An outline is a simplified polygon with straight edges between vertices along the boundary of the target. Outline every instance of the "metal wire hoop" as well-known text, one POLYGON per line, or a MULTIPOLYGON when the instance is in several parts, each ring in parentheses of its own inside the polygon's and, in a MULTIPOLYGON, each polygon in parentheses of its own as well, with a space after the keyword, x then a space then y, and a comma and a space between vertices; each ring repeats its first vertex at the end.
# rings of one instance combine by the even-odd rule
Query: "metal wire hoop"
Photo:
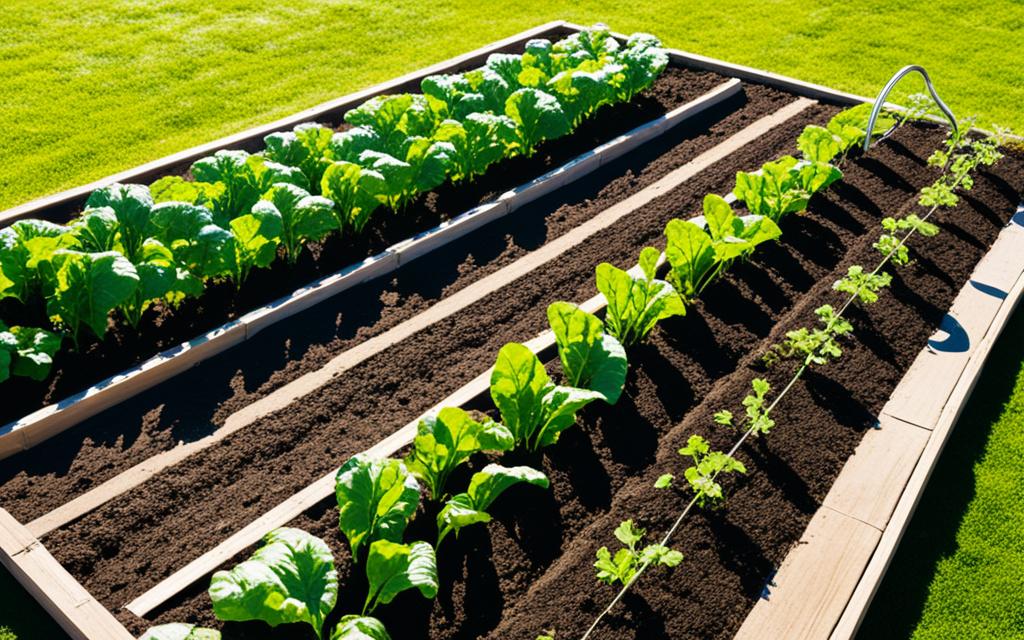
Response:
POLYGON ((881 91, 876 99, 869 119, 867 128, 868 134, 865 138, 863 150, 866 153, 871 145, 875 122, 883 106, 888 95, 901 79, 912 72, 917 72, 923 77, 926 87, 936 104, 949 121, 955 133, 959 133, 957 121, 949 107, 944 103, 938 95, 928 74, 924 68, 918 65, 907 65, 894 74, 881 91))

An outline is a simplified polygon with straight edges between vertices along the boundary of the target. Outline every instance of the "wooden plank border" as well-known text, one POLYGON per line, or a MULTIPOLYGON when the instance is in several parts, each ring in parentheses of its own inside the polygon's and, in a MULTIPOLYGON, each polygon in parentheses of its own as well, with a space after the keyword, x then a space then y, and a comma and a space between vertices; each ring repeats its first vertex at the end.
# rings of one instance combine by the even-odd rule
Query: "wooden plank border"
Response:
POLYGON ((15 578, 41 605, 73 640, 133 640, 134 638, 121 623, 78 582, 63 567, 31 533, 6 511, 0 508, 0 562, 15 578))
POLYGON ((746 639, 765 637, 852 640, 916 507, 933 469, 997 339, 1024 294, 1024 226, 1012 222, 1005 227, 952 304, 945 320, 900 382, 879 417, 878 428, 869 431, 842 470, 798 544, 789 552, 763 598, 755 604, 736 637, 746 639))
POLYGON ((36 536, 41 536, 89 512, 121 494, 141 484, 159 472, 216 443, 235 432, 315 391, 339 375, 419 331, 461 310, 563 254, 706 169, 761 136, 766 131, 798 115, 815 102, 805 99, 799 99, 751 124, 640 191, 606 209, 573 230, 446 298, 406 321, 337 355, 322 367, 297 378, 228 417, 220 428, 204 438, 160 453, 132 467, 63 505, 29 523, 28 527, 36 536))
POLYGON ((503 194, 494 201, 473 208, 429 230, 395 244, 378 254, 317 281, 190 341, 163 352, 66 399, 43 408, 0 428, 0 459, 29 448, 176 375, 181 372, 254 336, 263 329, 369 280, 383 276, 424 255, 518 209, 624 155, 687 120, 707 111, 740 92, 742 82, 732 78, 702 96, 587 152, 533 180, 503 194))

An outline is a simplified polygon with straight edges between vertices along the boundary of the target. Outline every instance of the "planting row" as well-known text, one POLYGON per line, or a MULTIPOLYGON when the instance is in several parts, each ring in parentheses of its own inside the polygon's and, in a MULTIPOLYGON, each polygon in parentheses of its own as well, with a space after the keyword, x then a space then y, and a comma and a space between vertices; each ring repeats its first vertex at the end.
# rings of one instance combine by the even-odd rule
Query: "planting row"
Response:
MULTIPOLYGON (((842 176, 831 160, 862 139, 866 111, 860 107, 833 118, 828 129, 811 126, 799 137, 803 160, 787 157, 764 166, 760 172, 738 174, 736 192, 763 213, 736 216, 724 198, 707 196, 704 215, 689 221, 673 220, 666 229, 670 282, 655 278, 660 256, 656 248, 643 249, 638 267, 626 272, 606 263, 597 268, 597 287, 608 304, 604 321, 568 303, 553 303, 547 311, 558 349, 565 385, 554 385, 539 358, 523 345, 511 343, 500 350, 491 381, 491 393, 502 423, 455 408, 445 408, 422 422, 411 452, 404 461, 354 458, 339 470, 337 494, 341 529, 349 540, 353 559, 361 561, 360 546, 367 544, 366 568, 369 590, 362 617, 406 589, 418 588, 423 595, 433 598, 438 589, 435 553, 447 536, 467 526, 490 521, 487 509, 502 492, 520 482, 547 487, 546 475, 528 467, 488 466, 471 478, 466 492, 449 497, 447 482, 457 468, 479 451, 532 451, 557 443, 562 432, 576 423, 576 412, 597 399, 613 405, 621 394, 627 371, 626 347, 642 340, 661 319, 685 313, 686 304, 735 261, 748 257, 758 245, 781 235, 777 222, 785 214, 804 209, 811 195, 842 176), (403 534, 420 501, 420 482, 437 506, 437 542, 402 544, 403 534)), ((322 541, 296 529, 282 529, 269 534, 266 545, 249 561, 215 576, 210 592, 216 615, 223 620, 263 620, 274 626, 283 622, 308 621, 322 638, 324 621, 335 604, 338 587, 329 549, 322 541), (297 591, 281 579, 280 563, 295 564, 286 552, 282 557, 281 537, 300 541, 285 548, 318 551, 317 569, 298 582, 314 589, 297 591), (280 607, 243 607, 238 603, 278 601, 303 602, 306 607, 283 614, 280 607)), ((331 637, 354 637, 356 620, 374 633, 368 637, 385 638, 388 634, 376 620, 346 615, 331 637)), ((668 565, 682 558, 662 547, 648 547, 647 554, 668 565)), ((190 632, 186 627, 162 627, 149 633, 190 632)))
POLYGON ((423 80, 421 93, 377 97, 345 114, 351 128, 339 133, 318 125, 302 125, 292 132, 269 135, 265 152, 221 151, 192 165, 190 180, 171 175, 151 185, 112 185, 93 193, 83 214, 65 226, 38 220, 23 220, 0 232, 0 299, 11 298, 27 304, 45 302, 46 314, 61 334, 24 326, 0 327, 0 383, 11 374, 44 380, 65 334, 76 348, 86 332, 103 337, 112 312, 137 329, 146 309, 156 303, 172 307, 202 293, 206 281, 228 279, 240 288, 254 269, 267 266, 281 255, 294 264, 306 243, 322 241, 328 234, 359 235, 378 206, 402 211, 414 198, 450 179, 454 184, 471 180, 503 157, 532 155, 540 142, 569 134, 602 106, 631 100, 664 70, 669 59, 654 37, 638 34, 622 45, 603 28, 593 28, 554 43, 544 40, 531 40, 524 55, 493 54, 483 68, 457 75, 431 76, 423 80))

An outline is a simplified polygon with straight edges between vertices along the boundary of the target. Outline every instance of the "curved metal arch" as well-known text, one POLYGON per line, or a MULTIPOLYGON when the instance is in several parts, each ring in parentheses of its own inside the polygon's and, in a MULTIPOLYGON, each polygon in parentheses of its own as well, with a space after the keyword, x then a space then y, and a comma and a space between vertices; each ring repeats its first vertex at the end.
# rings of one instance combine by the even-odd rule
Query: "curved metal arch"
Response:
POLYGON ((931 96, 939 108, 949 121, 955 133, 959 133, 958 123, 952 112, 938 95, 928 74, 924 68, 918 65, 907 65, 894 74, 881 91, 875 101, 868 123, 867 129, 869 133, 865 138, 863 150, 867 152, 872 141, 872 136, 870 132, 873 132, 876 119, 884 104, 887 96, 901 79, 912 72, 918 72, 923 78, 926 86, 931 96))

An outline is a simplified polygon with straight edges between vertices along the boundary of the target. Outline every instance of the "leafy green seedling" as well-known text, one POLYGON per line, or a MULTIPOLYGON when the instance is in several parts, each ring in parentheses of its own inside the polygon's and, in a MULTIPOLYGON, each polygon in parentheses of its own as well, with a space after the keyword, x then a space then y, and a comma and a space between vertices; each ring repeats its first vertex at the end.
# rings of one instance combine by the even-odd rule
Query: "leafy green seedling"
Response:
POLYGON ((617 582, 625 586, 631 582, 641 566, 654 564, 669 567, 676 567, 683 559, 683 554, 659 544, 651 544, 639 549, 639 545, 646 534, 645 530, 634 525, 632 518, 622 522, 614 531, 615 537, 625 546, 616 551, 614 557, 607 547, 601 547, 597 552, 597 559, 594 565, 597 571, 597 579, 611 586, 617 582))

